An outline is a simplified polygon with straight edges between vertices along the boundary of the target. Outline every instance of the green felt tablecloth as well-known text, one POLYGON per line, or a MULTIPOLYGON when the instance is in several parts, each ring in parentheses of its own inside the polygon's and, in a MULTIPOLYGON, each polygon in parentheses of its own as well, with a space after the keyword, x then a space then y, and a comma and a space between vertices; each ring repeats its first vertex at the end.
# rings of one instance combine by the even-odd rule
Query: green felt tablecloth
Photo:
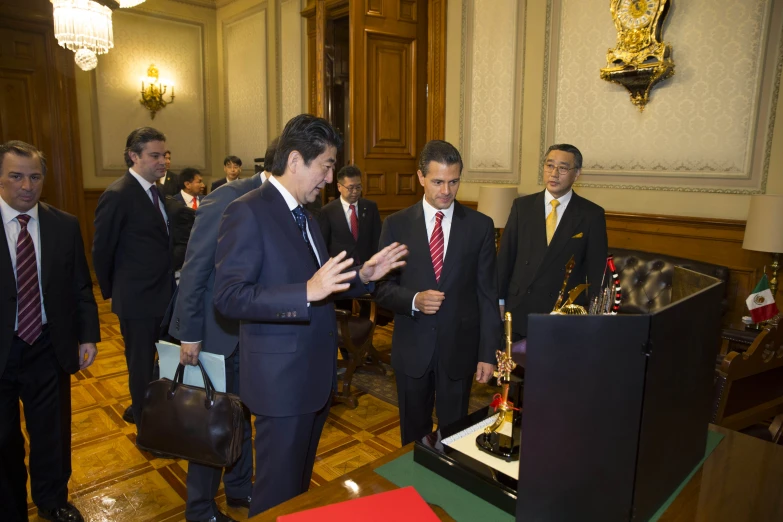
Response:
MULTIPOLYGON (((412 451, 376 469, 374 471, 399 487, 413 486, 427 502, 441 507, 458 522, 514 522, 515 518, 491 504, 424 467, 414 462, 412 451)), ((665 511, 723 438, 721 434, 709 430, 705 452, 705 456, 653 516, 649 522, 656 522, 665 511)))

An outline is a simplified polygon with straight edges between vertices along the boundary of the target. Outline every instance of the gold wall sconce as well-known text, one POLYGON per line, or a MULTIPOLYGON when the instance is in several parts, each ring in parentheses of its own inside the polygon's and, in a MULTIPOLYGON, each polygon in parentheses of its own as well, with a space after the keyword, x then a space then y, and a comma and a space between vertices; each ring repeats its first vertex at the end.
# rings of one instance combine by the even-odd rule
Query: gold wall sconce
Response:
POLYGON ((174 86, 173 82, 166 80, 160 81, 158 70, 152 63, 147 72, 147 78, 142 79, 141 84, 141 95, 140 104, 149 110, 151 115, 151 119, 154 119, 156 112, 164 108, 169 104, 174 103, 174 86), (164 97, 169 87, 171 89, 170 98, 167 102, 164 97))

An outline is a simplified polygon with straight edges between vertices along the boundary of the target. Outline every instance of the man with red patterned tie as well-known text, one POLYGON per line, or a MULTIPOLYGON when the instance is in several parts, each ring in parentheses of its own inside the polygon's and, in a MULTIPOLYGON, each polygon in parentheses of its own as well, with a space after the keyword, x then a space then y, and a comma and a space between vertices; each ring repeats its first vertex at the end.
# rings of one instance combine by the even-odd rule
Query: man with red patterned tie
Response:
POLYGON ((437 399, 438 424, 445 427, 467 415, 473 373, 478 382, 487 383, 493 374, 496 350, 500 348, 502 326, 498 318, 496 257, 493 224, 490 218, 460 204, 455 198, 459 187, 462 168, 461 156, 454 146, 444 141, 434 140, 426 144, 420 155, 418 177, 424 191, 423 201, 390 216, 384 221, 379 249, 396 241, 409 246, 408 264, 377 286, 377 303, 395 313, 392 347, 392 365, 395 371, 400 412, 402 445, 420 439, 432 431, 432 413, 437 399))
POLYGON ((67 486, 71 473, 71 414, 70 375, 91 365, 97 353, 96 343, 100 341, 99 319, 78 221, 75 217, 39 201, 46 172, 44 155, 33 146, 19 140, 0 144, 0 208, 5 240, 0 242, 0 401, 0 510, 3 520, 28 521, 25 455, 25 444, 20 425, 20 400, 23 406, 25 422, 30 444, 30 478, 32 498, 41 519, 68 522, 82 522, 83 518, 77 509, 67 501, 67 486))

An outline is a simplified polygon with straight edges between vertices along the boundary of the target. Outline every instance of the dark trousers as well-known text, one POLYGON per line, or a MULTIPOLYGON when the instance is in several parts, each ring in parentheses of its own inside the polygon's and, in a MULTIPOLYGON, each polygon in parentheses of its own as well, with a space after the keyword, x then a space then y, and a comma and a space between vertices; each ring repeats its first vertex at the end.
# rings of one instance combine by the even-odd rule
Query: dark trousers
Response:
POLYGON ((71 419, 70 378, 62 369, 56 358, 47 327, 44 331, 32 346, 14 336, 6 366, 0 380, 0 508, 3 520, 18 521, 27 521, 27 471, 24 460, 25 456, 24 441, 21 429, 19 401, 23 404, 27 431, 30 441, 30 472, 32 500, 40 508, 49 509, 64 505, 67 500, 67 486, 71 473, 70 444, 71 440, 70 423, 71 419))
POLYGON ((120 318, 120 329, 124 340, 126 361, 129 375, 129 386, 132 402, 132 412, 137 429, 140 424, 145 392, 148 385, 153 379, 154 358, 156 353, 155 344, 159 339, 162 317, 153 318, 127 319, 120 318))
POLYGON ((405 375, 404 372, 395 370, 401 426, 401 439, 403 445, 418 440, 431 433, 433 428, 432 413, 437 399, 437 415, 439 427, 454 423, 467 415, 472 381, 472 376, 455 380, 450 378, 443 367, 438 362, 437 352, 422 378, 415 378, 405 375))
POLYGON ((321 410, 311 413, 287 417, 272 417, 256 415, 255 422, 256 477, 253 487, 252 500, 248 516, 253 516, 290 499, 308 490, 312 474, 318 442, 328 415, 331 399, 331 395, 321 410))
MULTIPOLYGON (((244 435, 242 452, 237 462, 226 468, 223 476, 223 468, 217 468, 190 462, 188 466, 187 483, 187 499, 185 515, 188 520, 207 520, 218 513, 218 507, 214 500, 218 490, 222 474, 226 496, 232 498, 246 498, 251 496, 252 460, 252 441, 251 434, 250 413, 245 409, 246 417, 244 425, 244 435)), ((225 360, 226 378, 226 388, 227 392, 239 395, 240 376, 239 367, 240 362, 239 350, 237 350, 225 360)))

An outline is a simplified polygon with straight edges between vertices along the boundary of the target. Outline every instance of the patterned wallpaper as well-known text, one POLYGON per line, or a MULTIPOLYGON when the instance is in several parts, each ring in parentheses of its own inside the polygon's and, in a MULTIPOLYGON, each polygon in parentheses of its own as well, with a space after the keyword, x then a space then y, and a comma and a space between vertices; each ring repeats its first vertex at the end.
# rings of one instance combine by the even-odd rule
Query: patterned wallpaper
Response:
POLYGON ((280 33, 286 37, 281 39, 280 60, 281 88, 281 118, 279 125, 281 130, 290 119, 303 112, 303 81, 302 71, 303 67, 302 40, 302 18, 300 14, 300 0, 281 0, 280 13, 280 33))
POLYGON ((180 20, 176 21, 156 15, 117 10, 113 12, 113 26, 115 47, 111 52, 101 56, 99 66, 95 71, 94 83, 95 91, 93 113, 95 117, 96 157, 97 175, 115 177, 126 169, 122 154, 129 131, 142 126, 153 126, 167 135, 167 145, 172 151, 172 159, 175 167, 192 166, 208 171, 209 161, 206 144, 203 39, 204 27, 200 24, 180 20), (159 69, 160 78, 173 80, 175 87, 175 102, 160 111, 151 120, 149 111, 139 103, 141 83, 151 62, 159 69))
POLYGON ((463 31, 462 88, 460 148, 464 156, 465 168, 464 181, 493 181, 503 183, 518 183, 518 176, 522 86, 520 71, 524 68, 523 36, 525 3, 514 0, 463 0, 463 31))
POLYGON ((253 172, 253 158, 263 156, 267 147, 267 90, 266 29, 267 11, 265 3, 241 14, 223 24, 225 98, 227 133, 227 154, 239 156, 243 162, 243 170, 253 172))
POLYGON ((642 113, 630 102, 626 89, 599 79, 599 69, 606 66, 606 49, 615 46, 616 34, 606 0, 553 0, 552 8, 554 51, 550 57, 549 98, 546 102, 547 131, 542 151, 552 142, 571 142, 582 150, 585 161, 581 182, 587 186, 615 186, 713 192, 751 192, 764 190, 766 159, 770 153, 763 146, 771 129, 780 77, 776 67, 767 67, 765 56, 781 61, 781 52, 777 44, 781 30, 780 26, 770 26, 772 0, 700 0, 674 1, 663 31, 664 40, 672 45, 676 75, 653 89, 647 109, 642 113))

